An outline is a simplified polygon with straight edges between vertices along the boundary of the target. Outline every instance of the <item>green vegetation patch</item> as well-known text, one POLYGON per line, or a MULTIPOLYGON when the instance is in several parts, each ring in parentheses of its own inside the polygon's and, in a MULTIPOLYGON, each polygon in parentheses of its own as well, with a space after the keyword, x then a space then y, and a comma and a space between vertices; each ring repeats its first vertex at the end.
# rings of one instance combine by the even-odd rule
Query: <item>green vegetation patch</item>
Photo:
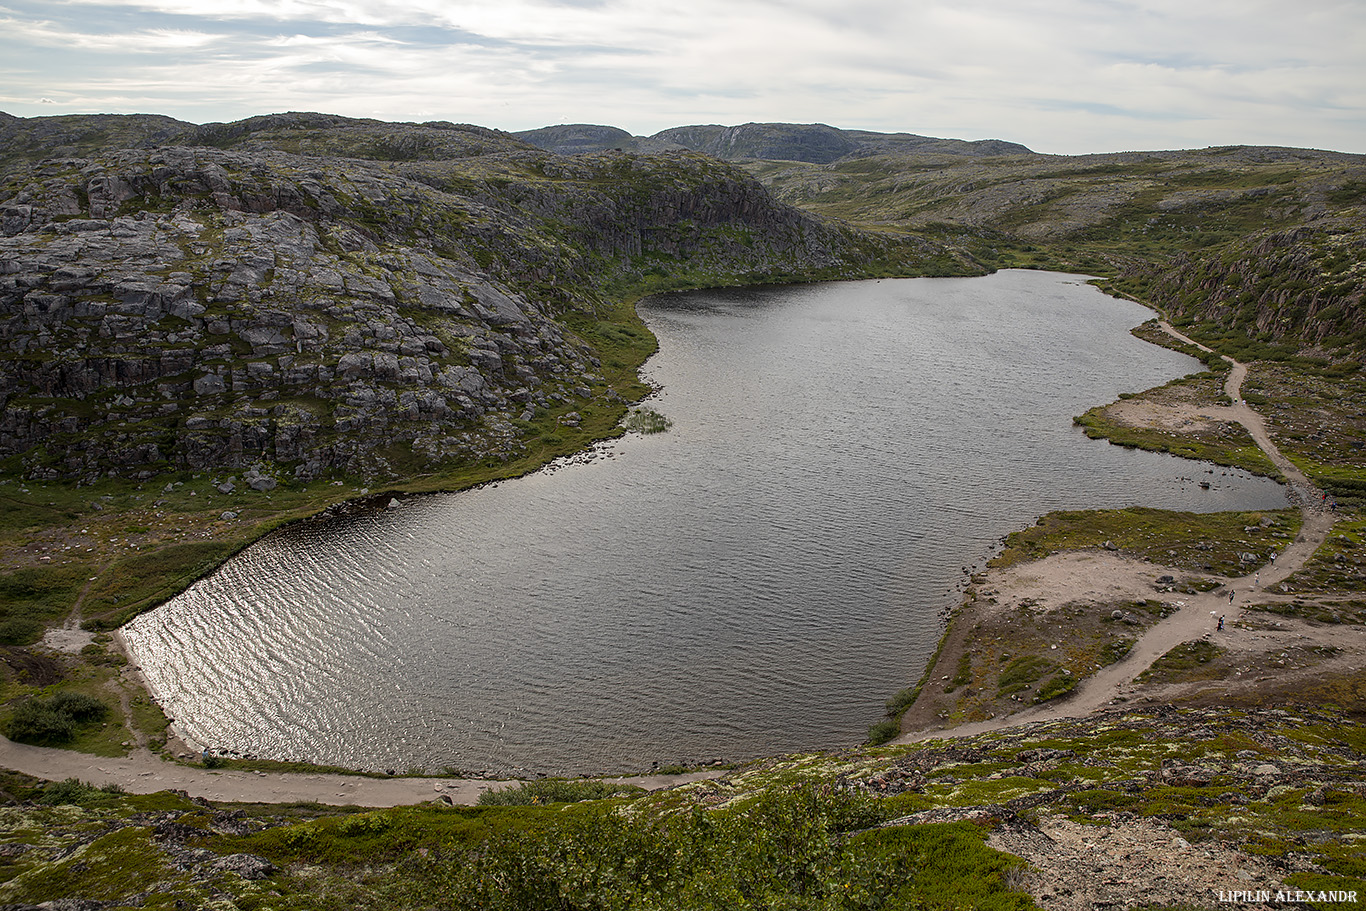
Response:
POLYGON ((1004 696, 1027 689, 1056 666, 1055 662, 1037 655, 1025 655, 1010 660, 998 677, 998 695, 1004 696))
POLYGON ((1138 676, 1137 681, 1144 683, 1159 683, 1211 678, 1217 672, 1208 666, 1224 651, 1218 646, 1203 639, 1181 644, 1168 651, 1138 676))
POLYGON ((1237 468, 1266 477, 1279 478, 1281 473, 1242 426, 1232 422, 1215 423, 1200 431, 1183 430, 1177 431, 1140 427, 1115 419, 1108 405, 1091 409, 1074 419, 1090 439, 1103 439, 1120 446, 1167 453, 1184 458, 1237 468))
POLYGON ((893 719, 886 719, 875 723, 868 728, 867 744, 871 746, 878 746, 889 742, 901 734, 900 722, 893 719))
POLYGON ((645 408, 634 408, 627 412, 622 424, 627 431, 645 434, 653 434, 667 431, 672 425, 672 421, 666 417, 651 409, 645 408))
MULTIPOLYGON (((1366 520, 1356 519, 1337 523, 1332 532, 1301 569, 1286 580, 1281 589, 1290 593, 1324 594, 1352 593, 1366 591, 1366 520)), ((1362 606, 1359 599, 1338 598, 1315 606, 1294 602, 1286 610, 1300 606, 1303 610, 1358 617, 1362 606)), ((1326 619, 1322 615, 1313 619, 1326 619)))
POLYGON ((91 613, 95 614, 103 606, 107 612, 98 613, 96 619, 87 620, 87 628, 111 629, 121 625, 145 609, 169 598, 216 567, 238 549, 232 543, 205 541, 171 545, 150 553, 136 554, 119 560, 98 580, 97 593, 92 599, 91 613))
POLYGON ((38 566, 19 568, 0 576, 0 616, 6 620, 27 621, 14 624, 7 631, 5 644, 23 645, 36 640, 41 634, 40 626, 38 636, 32 636, 31 622, 54 619, 64 616, 84 584, 88 575, 81 566, 38 566))
POLYGON ((1007 888, 1004 874, 1018 863, 984 846, 984 830, 968 824, 872 829, 886 814, 870 798, 818 788, 793 788, 770 791, 720 810, 693 810, 668 816, 630 815, 597 808, 556 820, 554 825, 492 835, 473 850, 456 851, 410 866, 412 895, 435 887, 455 909, 662 908, 729 909, 738 908, 959 908, 968 900, 975 908, 1030 909, 1028 898, 1007 888))
POLYGON ((87 901, 121 903, 154 884, 164 882, 188 886, 189 877, 176 871, 163 850, 151 839, 149 830, 143 827, 125 825, 80 847, 72 854, 60 860, 31 867, 0 886, 0 900, 22 897, 27 903, 52 902, 77 896, 87 901))
POLYGON ((574 802, 638 796, 646 792, 641 788, 625 784, 594 780, 544 779, 520 784, 515 787, 485 791, 479 795, 479 806, 524 806, 574 802))
POLYGON ((1077 686, 1078 680, 1074 674, 1059 673, 1041 684, 1033 700, 1036 703, 1042 703, 1062 696, 1072 691, 1077 686))
POLYGON ((990 563, 994 567, 1004 567, 1066 551, 1100 548, 1110 545, 1125 554, 1151 560, 1154 564, 1227 575, 1241 575, 1250 570, 1240 556, 1251 551, 1260 562, 1292 541, 1300 528, 1300 513, 1295 510, 1195 514, 1137 507, 1120 510, 1095 510, 1051 513, 1039 519, 1033 527, 1009 535, 1001 553, 990 563))
POLYGON ((1359 368, 1359 359, 1329 361, 1298 357, 1252 364, 1244 388, 1244 397, 1262 413, 1275 444, 1314 482, 1329 493, 1341 507, 1366 507, 1366 376, 1359 368))
POLYGON ((36 698, 18 703, 5 726, 5 734, 10 740, 37 745, 60 745, 72 740, 83 726, 98 724, 108 715, 108 705, 84 693, 61 691, 46 699, 36 698))

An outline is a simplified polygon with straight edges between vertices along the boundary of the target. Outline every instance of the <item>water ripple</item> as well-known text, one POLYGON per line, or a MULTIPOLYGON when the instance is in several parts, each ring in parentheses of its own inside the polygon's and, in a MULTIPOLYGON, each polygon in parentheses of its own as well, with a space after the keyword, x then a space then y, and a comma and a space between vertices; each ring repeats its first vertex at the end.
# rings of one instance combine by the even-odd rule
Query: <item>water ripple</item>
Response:
POLYGON ((1182 481, 1192 463, 1088 441, 1070 417, 1123 391, 1150 387, 1198 367, 1193 359, 1137 341, 1127 333, 1148 312, 1053 274, 1011 271, 980 279, 891 281, 663 296, 640 308, 662 344, 646 373, 664 389, 651 404, 674 421, 670 433, 614 443, 616 457, 342 520, 318 520, 273 534, 173 601, 128 625, 129 645, 159 698, 190 735, 210 745, 270 756, 382 768, 530 769, 566 773, 648 768, 649 763, 745 757, 857 742, 890 693, 915 681, 940 634, 939 611, 953 600, 963 565, 980 560, 999 537, 1051 509, 1141 504, 1196 510, 1281 506, 1285 496, 1271 483, 1228 471, 1209 492, 1182 481))

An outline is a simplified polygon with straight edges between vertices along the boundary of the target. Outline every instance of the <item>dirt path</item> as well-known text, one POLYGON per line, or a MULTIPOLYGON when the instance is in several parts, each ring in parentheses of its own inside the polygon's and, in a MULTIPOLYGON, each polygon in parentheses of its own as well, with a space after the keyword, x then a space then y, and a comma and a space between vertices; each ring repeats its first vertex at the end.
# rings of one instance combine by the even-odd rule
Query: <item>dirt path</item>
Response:
MULTIPOLYGON (((1132 698, 1135 679, 1159 658, 1182 643, 1207 638, 1236 648, 1259 636, 1234 624, 1243 605, 1299 570, 1325 541, 1334 524, 1334 516, 1323 507, 1322 493, 1277 449, 1266 429, 1263 418, 1241 398, 1241 388, 1247 374, 1247 366, 1223 356, 1232 366, 1225 383, 1225 392, 1233 403, 1221 409, 1221 417, 1239 422, 1285 476, 1291 501, 1301 508, 1302 527, 1294 542, 1268 563, 1214 592, 1183 596, 1182 607, 1145 631, 1120 661, 1104 667, 1081 682, 1069 696, 1011 714, 939 730, 925 730, 902 735, 894 743, 908 743, 934 738, 967 736, 1032 722, 1082 717, 1132 698), (1219 617, 1225 617, 1224 629, 1219 630, 1219 617)), ((1164 321, 1160 326, 1172 336, 1206 351, 1211 350, 1184 336, 1164 321)), ((1131 596, 1145 597, 1137 585, 1131 596)))
MULTIPOLYGON (((383 778, 317 773, 273 773, 207 769, 168 762, 142 748, 125 758, 111 758, 16 743, 0 737, 0 766, 47 780, 74 778, 100 786, 115 784, 135 794, 173 789, 214 801, 277 803, 308 801, 325 804, 376 807, 402 806, 446 798, 453 804, 472 805, 485 790, 500 790, 518 782, 451 778, 383 778)), ((610 780, 655 790, 722 775, 725 771, 705 771, 675 775, 635 776, 610 780)))

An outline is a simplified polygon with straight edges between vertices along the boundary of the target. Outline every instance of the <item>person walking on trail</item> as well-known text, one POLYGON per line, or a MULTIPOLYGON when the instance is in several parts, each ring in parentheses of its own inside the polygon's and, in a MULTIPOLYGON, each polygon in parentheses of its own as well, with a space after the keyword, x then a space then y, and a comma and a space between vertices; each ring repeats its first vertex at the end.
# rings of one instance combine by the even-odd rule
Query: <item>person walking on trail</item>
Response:
POLYGON ((1231 605, 1234 601, 1236 590, 1230 588, 1229 597, 1229 601, 1231 605))
POLYGON ((1218 619, 1217 627, 1217 631, 1222 631, 1224 627, 1225 617, 1221 615, 1218 619))

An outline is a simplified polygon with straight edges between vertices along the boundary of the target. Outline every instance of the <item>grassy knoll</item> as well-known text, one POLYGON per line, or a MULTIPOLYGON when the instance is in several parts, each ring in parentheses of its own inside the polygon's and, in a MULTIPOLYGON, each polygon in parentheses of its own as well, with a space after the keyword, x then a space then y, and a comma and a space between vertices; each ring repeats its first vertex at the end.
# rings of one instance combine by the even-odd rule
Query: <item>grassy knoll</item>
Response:
POLYGON ((1073 420, 1093 439, 1106 439, 1117 445, 1167 453, 1187 458, 1245 470, 1254 474, 1279 478, 1280 472, 1243 427, 1235 421, 1200 417, 1201 414, 1218 414, 1212 408, 1226 403, 1220 374, 1207 371, 1174 380, 1165 385, 1139 393, 1122 395, 1120 402, 1093 408, 1073 420), (1157 416, 1158 426, 1149 426, 1132 415, 1145 412, 1157 416))
POLYGON ((1003 551, 990 562, 993 567, 1003 567, 1065 551, 1112 546, 1125 554, 1190 571, 1237 575, 1244 571, 1243 553, 1255 552, 1260 560, 1293 540, 1301 523, 1297 510, 1280 510, 1197 514, 1137 507, 1119 510, 1064 511, 1047 514, 1030 527, 1007 536, 1003 551))

